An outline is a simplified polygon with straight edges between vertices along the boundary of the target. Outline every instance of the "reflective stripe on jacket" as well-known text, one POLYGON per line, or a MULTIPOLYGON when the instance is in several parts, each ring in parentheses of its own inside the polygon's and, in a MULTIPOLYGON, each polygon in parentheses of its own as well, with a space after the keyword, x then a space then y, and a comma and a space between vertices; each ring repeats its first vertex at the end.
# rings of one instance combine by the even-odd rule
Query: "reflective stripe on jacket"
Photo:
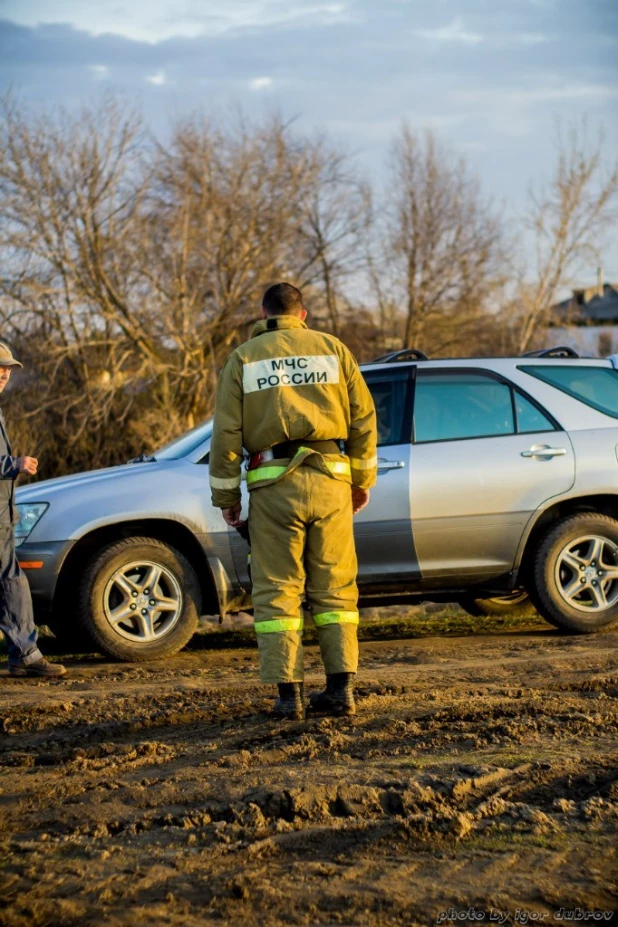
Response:
POLYGON ((210 479, 213 505, 227 508, 240 500, 241 465, 243 445, 251 454, 286 441, 319 441, 344 439, 346 456, 323 455, 302 447, 290 461, 270 462, 249 473, 249 489, 283 478, 287 471, 305 462, 361 488, 369 488, 376 482, 377 468, 375 409, 371 395, 350 351, 334 336, 311 330, 299 319, 289 315, 262 320, 255 326, 251 339, 233 352, 223 369, 218 384, 210 458, 210 479))

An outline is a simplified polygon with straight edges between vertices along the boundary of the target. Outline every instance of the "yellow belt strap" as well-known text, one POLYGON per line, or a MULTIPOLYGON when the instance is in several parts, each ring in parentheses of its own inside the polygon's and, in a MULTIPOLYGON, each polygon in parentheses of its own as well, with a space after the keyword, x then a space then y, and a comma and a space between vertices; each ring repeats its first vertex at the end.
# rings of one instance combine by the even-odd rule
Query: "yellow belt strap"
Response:
MULTIPOLYGON (((264 466, 247 472, 247 485, 249 486, 257 482, 276 479, 285 473, 289 466, 264 466)), ((337 475, 351 475, 350 465, 347 460, 337 461, 324 460, 324 463, 330 472, 337 475)))

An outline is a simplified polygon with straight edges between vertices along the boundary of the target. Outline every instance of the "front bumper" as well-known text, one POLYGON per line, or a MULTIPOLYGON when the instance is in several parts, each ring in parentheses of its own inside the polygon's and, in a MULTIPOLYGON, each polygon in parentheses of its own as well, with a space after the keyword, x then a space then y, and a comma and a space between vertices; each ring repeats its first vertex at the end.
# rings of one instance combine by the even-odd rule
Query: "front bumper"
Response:
POLYGON ((62 566, 75 541, 72 540, 33 544, 26 541, 16 549, 16 556, 29 582, 36 619, 38 623, 44 623, 51 612, 58 579, 62 566))

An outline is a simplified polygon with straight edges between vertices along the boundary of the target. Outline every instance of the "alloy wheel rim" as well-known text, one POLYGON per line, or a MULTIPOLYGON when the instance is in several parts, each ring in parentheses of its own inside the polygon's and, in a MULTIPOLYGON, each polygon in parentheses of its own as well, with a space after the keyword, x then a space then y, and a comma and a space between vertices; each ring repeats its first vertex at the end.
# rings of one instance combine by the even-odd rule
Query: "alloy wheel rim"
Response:
POLYGON ((581 612, 595 615, 612 608, 618 601, 618 545, 608 538, 600 535, 585 535, 574 540, 570 540, 562 549, 557 558, 555 568, 555 582, 561 598, 571 607, 581 612))
POLYGON ((171 571, 159 563, 139 560, 122 566, 113 573, 105 587, 103 605, 105 617, 116 634, 134 643, 150 643, 167 635, 177 623, 182 612, 183 596, 179 583, 171 571))

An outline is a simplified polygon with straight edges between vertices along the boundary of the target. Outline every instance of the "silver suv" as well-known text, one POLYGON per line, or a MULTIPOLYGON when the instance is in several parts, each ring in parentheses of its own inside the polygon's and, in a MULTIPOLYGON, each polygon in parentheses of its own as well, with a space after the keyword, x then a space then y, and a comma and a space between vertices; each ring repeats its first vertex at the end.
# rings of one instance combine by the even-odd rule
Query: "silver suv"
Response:
MULTIPOLYGON (((379 425, 378 478, 369 506, 355 519, 361 605, 455 600, 474 613, 520 608, 529 597, 546 620, 570 631, 588 632, 610 625, 618 616, 618 359, 579 358, 569 349, 555 349, 523 357, 427 360, 420 352, 404 350, 362 367, 377 408, 379 425)), ((147 660, 175 652, 190 640, 201 614, 223 614, 251 607, 246 543, 209 503, 208 460, 211 426, 208 421, 152 455, 112 468, 38 483, 19 489, 18 557, 30 580, 38 620, 51 626, 70 648, 90 646, 122 660, 147 660)))

